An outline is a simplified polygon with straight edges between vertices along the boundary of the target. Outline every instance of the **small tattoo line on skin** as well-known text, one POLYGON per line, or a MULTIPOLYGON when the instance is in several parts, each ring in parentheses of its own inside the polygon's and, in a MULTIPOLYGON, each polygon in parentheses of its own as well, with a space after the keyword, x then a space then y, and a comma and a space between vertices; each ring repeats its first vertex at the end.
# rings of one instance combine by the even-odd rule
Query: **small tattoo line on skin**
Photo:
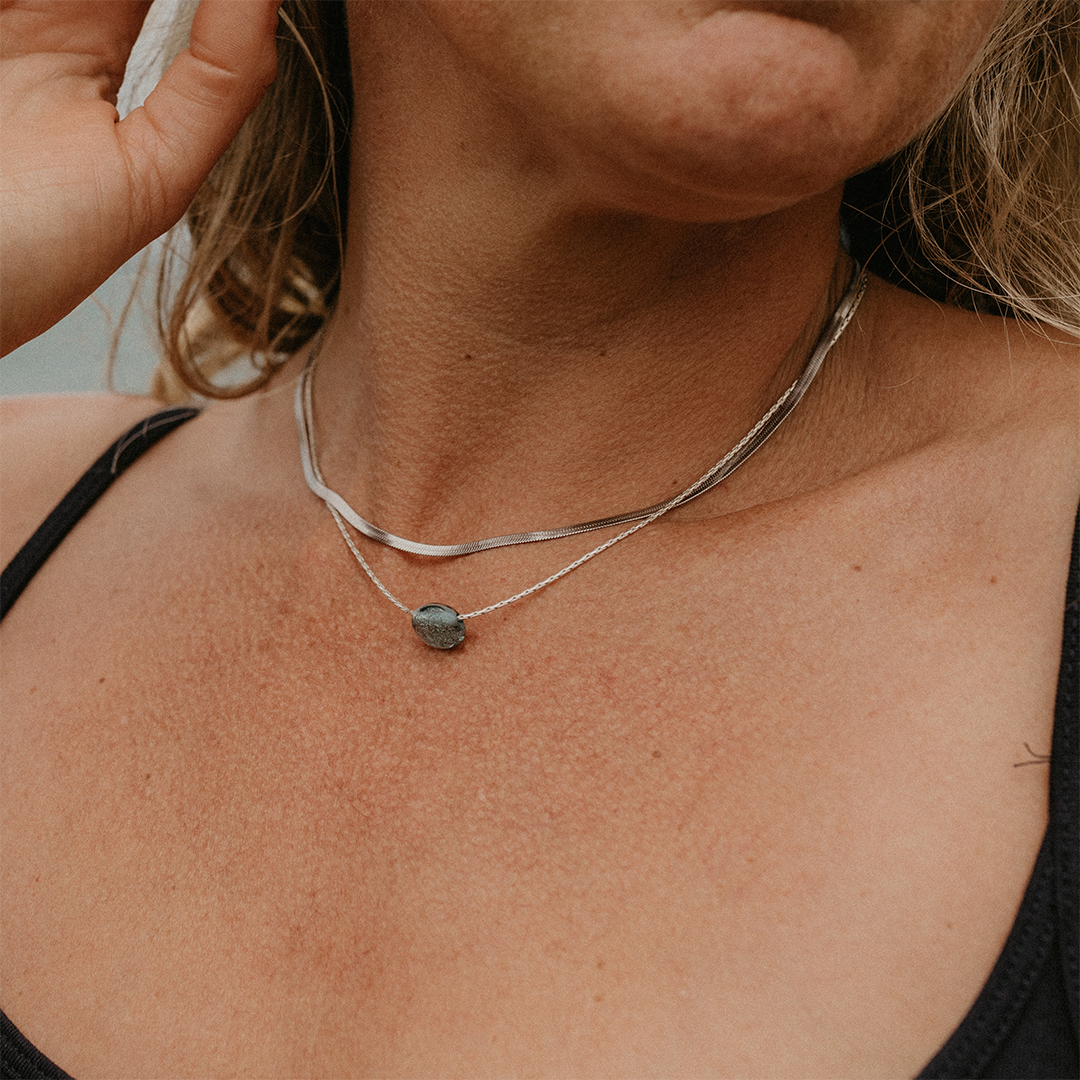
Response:
POLYGON ((1045 754, 1036 753, 1031 747, 1029 743, 1024 742, 1023 746, 1031 756, 1029 760, 1012 763, 1014 768, 1028 765, 1047 764, 1051 761, 1051 756, 1049 753, 1045 754))

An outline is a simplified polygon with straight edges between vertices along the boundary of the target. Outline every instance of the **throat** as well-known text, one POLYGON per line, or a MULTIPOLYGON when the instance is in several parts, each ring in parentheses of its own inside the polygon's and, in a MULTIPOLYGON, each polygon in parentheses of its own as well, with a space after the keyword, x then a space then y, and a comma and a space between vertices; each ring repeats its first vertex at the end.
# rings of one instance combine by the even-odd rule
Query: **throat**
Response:
POLYGON ((297 386, 294 405, 305 481, 314 495, 323 500, 353 555, 372 583, 391 603, 410 615, 414 631, 424 643, 436 649, 451 650, 465 639, 465 621, 527 598, 667 514, 707 493, 745 463, 775 432, 803 398, 834 345, 843 334, 860 303, 866 287, 865 273, 857 267, 847 290, 827 322, 801 373, 734 447, 700 477, 672 497, 646 507, 572 525, 475 539, 456 544, 431 544, 407 539, 381 528, 362 516, 338 493, 326 484, 319 465, 315 433, 312 385, 319 348, 313 350, 297 386), (349 530, 399 551, 436 558, 460 557, 498 548, 546 541, 623 526, 627 526, 547 578, 485 608, 462 615, 448 605, 432 602, 410 610, 379 579, 355 544, 349 530))

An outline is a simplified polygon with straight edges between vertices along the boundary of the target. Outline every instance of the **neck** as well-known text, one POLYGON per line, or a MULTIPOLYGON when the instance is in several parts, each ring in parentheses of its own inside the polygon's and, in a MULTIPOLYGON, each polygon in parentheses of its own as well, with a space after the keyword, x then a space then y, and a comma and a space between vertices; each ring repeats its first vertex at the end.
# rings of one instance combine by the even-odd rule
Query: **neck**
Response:
POLYGON ((835 190, 763 218, 717 224, 692 220, 692 213, 632 212, 582 188, 545 133, 497 100, 408 5, 374 5, 381 13, 353 31, 353 48, 360 58, 347 258, 338 308, 323 340, 315 386, 318 448, 327 482, 383 527, 437 544, 597 517, 657 501, 681 489, 740 439, 798 373, 847 276, 836 249, 839 193, 835 190))

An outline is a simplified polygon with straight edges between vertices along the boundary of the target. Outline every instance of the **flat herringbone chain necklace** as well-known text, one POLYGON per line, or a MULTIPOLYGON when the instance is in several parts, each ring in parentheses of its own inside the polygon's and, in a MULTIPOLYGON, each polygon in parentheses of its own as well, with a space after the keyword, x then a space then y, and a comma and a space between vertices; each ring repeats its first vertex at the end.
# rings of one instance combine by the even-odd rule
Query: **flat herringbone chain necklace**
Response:
POLYGON ((828 354, 851 321, 866 289, 866 273, 856 264, 849 287, 830 318, 800 375, 737 445, 689 487, 668 500, 640 510, 555 529, 505 535, 451 545, 431 545, 396 536, 367 521, 325 484, 319 468, 314 441, 312 379, 318 348, 313 349, 296 387, 295 410, 303 471, 310 490, 326 504, 353 555, 372 582, 391 603, 410 616, 414 630, 425 643, 438 649, 452 649, 465 639, 465 622, 516 602, 548 586, 672 510, 704 494, 730 475, 764 444, 802 399, 828 354), (543 580, 497 603, 463 614, 442 603, 428 603, 412 610, 393 595, 371 569, 348 531, 346 522, 365 536, 398 550, 435 557, 454 557, 505 546, 551 540, 636 521, 633 525, 543 580))

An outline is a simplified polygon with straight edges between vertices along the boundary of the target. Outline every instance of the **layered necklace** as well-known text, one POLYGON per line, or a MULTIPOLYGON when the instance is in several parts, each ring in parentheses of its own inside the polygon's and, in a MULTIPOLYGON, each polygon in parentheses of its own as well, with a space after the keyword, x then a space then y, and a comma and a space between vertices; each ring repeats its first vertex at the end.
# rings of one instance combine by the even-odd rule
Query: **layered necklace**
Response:
POLYGON ((319 468, 314 437, 312 383, 318 347, 313 349, 297 385, 294 405, 303 471, 308 486, 327 506, 352 554, 370 580, 387 599, 410 618, 413 629, 424 643, 436 649, 453 649, 465 639, 466 622, 523 599, 547 587, 672 510, 708 492, 738 468, 768 440, 804 396, 828 354, 848 326, 866 290, 866 272, 856 265, 848 288, 826 324, 801 373, 745 436, 701 477, 674 497, 648 507, 578 524, 445 545, 429 544, 397 536, 364 519, 337 493, 326 485, 319 468), (371 569, 350 533, 348 525, 366 537, 400 551, 434 557, 456 557, 507 546, 547 541, 631 523, 635 523, 544 579, 503 600, 464 614, 443 603, 426 603, 411 609, 394 595, 371 569))

